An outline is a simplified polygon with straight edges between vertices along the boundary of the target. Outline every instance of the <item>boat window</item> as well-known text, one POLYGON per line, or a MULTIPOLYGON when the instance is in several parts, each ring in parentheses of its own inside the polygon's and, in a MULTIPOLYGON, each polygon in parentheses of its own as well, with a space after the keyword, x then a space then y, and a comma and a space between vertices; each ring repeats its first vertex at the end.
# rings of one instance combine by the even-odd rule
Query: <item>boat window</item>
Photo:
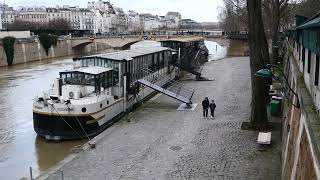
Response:
POLYGON ((98 93, 101 91, 101 79, 100 75, 96 75, 95 74, 94 79, 95 92, 98 93))
POLYGON ((102 63, 102 59, 98 59, 98 66, 102 67, 103 66, 102 63))
POLYGON ((94 66, 94 59, 88 59, 88 64, 87 62, 88 66, 94 66))
POLYGON ((88 59, 82 59, 81 62, 82 67, 88 67, 88 59))
POLYGON ((112 71, 113 77, 112 76, 113 85, 117 85, 119 82, 119 75, 118 71, 112 71))
POLYGON ((112 82, 113 76, 112 78, 113 71, 110 71, 106 72, 100 75, 101 88, 102 87, 105 89, 110 87, 113 86, 112 82))
POLYGON ((144 70, 145 69, 147 68, 145 60, 143 57, 140 57, 142 62, 142 66, 144 70))
POLYGON ((74 73, 73 76, 72 80, 72 84, 81 84, 81 74, 77 73, 74 73))
POLYGON ((66 81, 64 81, 68 84, 70 84, 72 80, 72 78, 71 73, 67 73, 66 76, 66 81))
POLYGON ((66 74, 60 74, 60 78, 62 79, 62 83, 65 84, 66 82, 66 74))
POLYGON ((86 85, 90 85, 94 86, 94 76, 89 74, 85 74, 85 76, 83 84, 86 85))
POLYGON ((107 76, 107 72, 103 73, 100 75, 101 88, 102 86, 105 90, 107 87, 107 82, 106 84, 107 76))
POLYGON ((156 71, 160 70, 159 69, 159 62, 158 53, 156 53, 155 52, 154 57, 155 67, 156 65, 155 70, 156 71))
POLYGON ((164 65, 163 52, 159 53, 159 61, 160 65, 159 69, 161 69, 165 66, 164 65))

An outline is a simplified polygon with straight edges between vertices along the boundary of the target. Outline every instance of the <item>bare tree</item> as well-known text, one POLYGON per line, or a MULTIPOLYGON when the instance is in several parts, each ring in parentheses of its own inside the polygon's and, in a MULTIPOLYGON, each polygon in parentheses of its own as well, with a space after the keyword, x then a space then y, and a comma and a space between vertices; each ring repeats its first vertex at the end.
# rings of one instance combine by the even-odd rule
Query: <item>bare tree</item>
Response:
POLYGON ((71 28, 70 22, 64 19, 61 18, 59 19, 50 20, 47 27, 48 27, 49 30, 70 30, 71 28))
POLYGON ((33 30, 37 30, 44 26, 44 25, 39 23, 26 21, 19 20, 15 20, 14 22, 8 25, 8 30, 16 31, 33 30))
POLYGON ((32 22, 28 21, 16 20, 12 23, 8 25, 8 30, 22 31, 27 30, 35 31, 38 30, 49 30, 54 31, 65 30, 69 30, 71 29, 70 22, 63 19, 57 19, 49 21, 49 23, 44 23, 32 22))
POLYGON ((219 9, 219 18, 221 26, 224 30, 229 31, 237 31, 246 30, 247 28, 247 16, 246 5, 245 0, 224 0, 225 7, 219 9))
POLYGON ((267 35, 272 37, 272 62, 275 63, 278 56, 278 50, 277 45, 278 47, 279 32, 281 19, 283 18, 284 13, 285 13, 288 6, 288 1, 290 0, 263 0, 262 3, 264 17, 267 35))
POLYGON ((312 17, 314 15, 319 12, 320 2, 320 0, 297 0, 296 6, 297 6, 296 10, 296 14, 308 17, 312 17))

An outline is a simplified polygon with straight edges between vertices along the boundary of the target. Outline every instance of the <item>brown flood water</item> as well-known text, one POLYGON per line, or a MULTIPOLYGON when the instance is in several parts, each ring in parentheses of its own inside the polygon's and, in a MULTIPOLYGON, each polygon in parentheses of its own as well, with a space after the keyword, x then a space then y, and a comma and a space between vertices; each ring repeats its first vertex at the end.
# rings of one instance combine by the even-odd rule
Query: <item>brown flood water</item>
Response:
MULTIPOLYGON (((48 142, 37 136, 33 129, 32 106, 32 99, 38 94, 49 89, 53 79, 58 77, 59 72, 68 69, 72 68, 72 62, 71 58, 57 58, 57 59, 34 62, 26 64, 16 65, 12 67, 0 67, 0 179, 8 180, 15 179, 19 179, 23 177, 29 177, 29 167, 33 168, 33 178, 50 168, 83 145, 86 141, 85 140, 57 142, 48 142)), ((228 51, 227 47, 223 47, 214 42, 205 42, 210 52, 209 61, 219 60, 227 56, 228 51)), ((150 46, 150 41, 135 45, 138 46, 145 45, 150 46)))
POLYGON ((78 145, 82 145, 85 141, 69 141, 57 143, 51 142, 46 142, 43 138, 39 138, 33 130, 32 109, 32 100, 36 94, 49 89, 52 80, 58 76, 59 71, 65 70, 72 67, 72 62, 71 58, 65 58, 18 65, 11 67, 0 67, 0 179, 10 180, 11 179, 19 179, 23 177, 29 177, 29 167, 33 168, 34 177, 38 175, 63 159, 75 149, 78 145))

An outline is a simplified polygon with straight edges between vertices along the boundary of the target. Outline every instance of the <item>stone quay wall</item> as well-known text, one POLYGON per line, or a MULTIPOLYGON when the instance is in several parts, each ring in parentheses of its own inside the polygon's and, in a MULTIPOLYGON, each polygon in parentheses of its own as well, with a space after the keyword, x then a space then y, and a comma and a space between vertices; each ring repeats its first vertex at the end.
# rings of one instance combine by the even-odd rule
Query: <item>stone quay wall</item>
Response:
POLYGON ((282 179, 320 179, 320 167, 319 163, 320 157, 320 126, 319 109, 316 105, 319 103, 317 98, 318 88, 314 86, 315 70, 315 54, 311 53, 312 58, 307 55, 302 56, 302 52, 309 53, 307 49, 302 51, 303 48, 300 44, 295 43, 292 39, 286 39, 285 62, 285 73, 289 83, 293 90, 297 93, 299 98, 300 108, 294 107, 292 104, 298 105, 297 97, 292 92, 287 94, 291 100, 286 100, 284 107, 283 136, 282 161, 282 179), (307 63, 311 63, 310 65, 311 69, 308 69, 307 63), (301 60, 303 56, 305 59, 301 60))
MULTIPOLYGON (((14 47, 14 55, 13 64, 17 64, 35 61, 48 59, 62 57, 80 55, 84 55, 98 52, 103 50, 113 48, 109 45, 104 43, 94 42, 80 48, 73 48, 72 39, 59 39, 56 47, 50 47, 48 55, 46 53, 40 42, 37 38, 29 38, 27 39, 16 39, 14 47)), ((7 66, 7 60, 5 52, 2 43, 0 43, 0 66, 7 66)))

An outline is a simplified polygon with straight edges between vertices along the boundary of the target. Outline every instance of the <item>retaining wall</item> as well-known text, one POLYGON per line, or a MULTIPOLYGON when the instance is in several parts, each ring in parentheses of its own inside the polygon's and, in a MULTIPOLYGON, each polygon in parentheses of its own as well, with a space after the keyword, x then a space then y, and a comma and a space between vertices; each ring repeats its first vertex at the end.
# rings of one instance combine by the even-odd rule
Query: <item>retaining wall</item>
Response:
MULTIPOLYGON (((108 45, 103 43, 95 42, 82 47, 79 49, 72 49, 72 40, 68 39, 59 39, 57 44, 58 45, 49 49, 48 56, 38 39, 16 39, 14 47, 15 51, 14 52, 14 57, 13 64, 17 64, 47 59, 67 56, 80 55, 84 55, 101 51, 107 49, 112 48, 108 45)), ((6 57, 2 43, 0 43, 0 66, 7 66, 7 61, 6 57)))
MULTIPOLYGON (((294 101, 287 101, 285 107, 285 114, 283 128, 283 139, 284 145, 282 151, 282 179, 286 180, 287 179, 320 179, 320 168, 319 163, 320 153, 320 120, 317 105, 317 100, 314 96, 313 86, 308 76, 312 77, 315 67, 316 66, 311 66, 312 69, 308 72, 303 65, 301 57, 301 48, 296 49, 297 46, 292 47, 293 42, 288 39, 286 45, 287 49, 286 54, 285 71, 292 88, 298 95, 300 104, 300 108, 292 107, 292 103, 297 104, 297 97, 290 93, 286 94, 294 101), (308 74, 306 75, 306 70, 308 74)), ((312 62, 307 62, 307 56, 305 56, 305 60, 306 64, 312 62)), ((310 61, 314 59, 311 57, 310 61)), ((312 64, 316 64, 313 61, 312 64)))

